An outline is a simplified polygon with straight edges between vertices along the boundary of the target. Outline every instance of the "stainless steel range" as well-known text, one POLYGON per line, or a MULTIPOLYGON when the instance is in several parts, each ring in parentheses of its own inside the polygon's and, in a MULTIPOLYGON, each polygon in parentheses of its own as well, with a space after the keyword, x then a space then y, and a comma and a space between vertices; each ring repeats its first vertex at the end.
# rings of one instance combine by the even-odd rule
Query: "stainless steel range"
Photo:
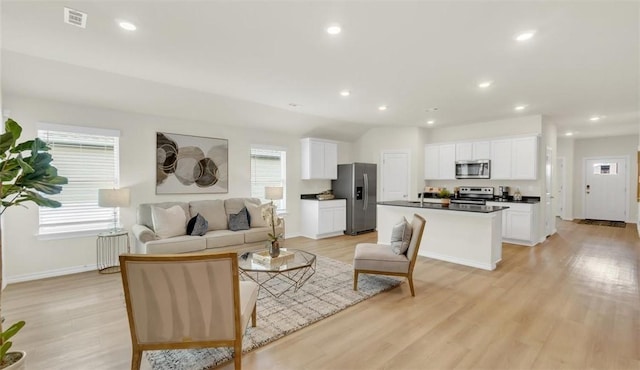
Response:
POLYGON ((459 196, 455 199, 451 199, 451 203, 462 204, 473 204, 482 205, 486 204, 486 201, 490 201, 494 199, 494 191, 493 187, 459 187, 459 196))

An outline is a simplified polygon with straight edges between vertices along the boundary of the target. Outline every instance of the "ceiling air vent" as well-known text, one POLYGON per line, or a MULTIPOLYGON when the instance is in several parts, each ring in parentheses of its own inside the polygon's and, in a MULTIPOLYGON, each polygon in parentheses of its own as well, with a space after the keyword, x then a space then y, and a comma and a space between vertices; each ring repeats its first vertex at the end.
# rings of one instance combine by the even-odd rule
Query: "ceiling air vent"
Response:
POLYGON ((64 7, 64 19, 65 23, 83 28, 86 28, 87 14, 70 8, 64 7))

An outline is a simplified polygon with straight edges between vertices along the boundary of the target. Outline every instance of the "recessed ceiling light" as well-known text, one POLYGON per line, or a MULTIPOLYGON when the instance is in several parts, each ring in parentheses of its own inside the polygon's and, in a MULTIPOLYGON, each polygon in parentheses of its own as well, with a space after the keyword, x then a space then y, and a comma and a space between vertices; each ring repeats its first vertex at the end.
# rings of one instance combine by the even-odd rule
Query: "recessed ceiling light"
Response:
POLYGON ((536 32, 535 30, 529 30, 531 31, 526 31, 515 36, 514 39, 517 41, 521 42, 529 40, 534 37, 534 36, 536 32))
POLYGON ((594 115, 589 118, 590 121, 598 121, 605 118, 607 117, 603 115, 594 115))
POLYGON ((387 106, 386 105, 382 105, 378 107, 378 110, 383 111, 387 110, 387 106))
POLYGON ((433 125, 435 122, 435 120, 428 120, 427 123, 429 125, 433 125))
POLYGON ((340 92, 340 95, 345 97, 350 96, 350 91, 348 90, 344 90, 340 92))
POLYGON ((326 32, 330 34, 331 35, 336 35, 341 33, 341 29, 340 25, 332 25, 328 27, 327 26, 326 32))
POLYGON ((485 81, 478 84, 479 89, 480 88, 487 88, 491 86, 493 82, 491 81, 485 81))
POLYGON ((135 31, 137 28, 133 23, 125 21, 120 21, 119 24, 120 27, 128 31, 135 31))
POLYGON ((526 105, 519 105, 517 106, 516 107, 515 105, 514 110, 518 111, 522 111, 523 110, 528 106, 526 105))
POLYGON ((565 136, 572 136, 573 134, 573 132, 567 132, 566 131, 565 136))

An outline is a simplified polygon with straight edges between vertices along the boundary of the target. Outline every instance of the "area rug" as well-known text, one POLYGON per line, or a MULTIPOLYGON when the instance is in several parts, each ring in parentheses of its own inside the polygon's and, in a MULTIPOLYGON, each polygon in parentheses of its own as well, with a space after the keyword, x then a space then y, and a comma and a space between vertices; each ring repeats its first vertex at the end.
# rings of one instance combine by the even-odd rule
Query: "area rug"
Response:
POLYGON ((626 227, 626 223, 621 221, 613 221, 601 220, 587 219, 583 219, 585 220, 581 220, 577 223, 582 224, 594 225, 603 226, 608 226, 613 227, 624 228, 626 227))
MULTIPOLYGON (((290 291, 276 299, 263 290, 260 291, 257 304, 257 324, 255 328, 249 325, 243 339, 243 354, 274 341, 375 295, 399 285, 401 280, 385 276, 360 274, 357 292, 353 290, 353 270, 352 265, 318 255, 315 274, 296 292, 290 291)), ((226 348, 209 349, 145 351, 148 360, 153 370, 194 370, 209 369, 233 359, 233 350, 226 348)))

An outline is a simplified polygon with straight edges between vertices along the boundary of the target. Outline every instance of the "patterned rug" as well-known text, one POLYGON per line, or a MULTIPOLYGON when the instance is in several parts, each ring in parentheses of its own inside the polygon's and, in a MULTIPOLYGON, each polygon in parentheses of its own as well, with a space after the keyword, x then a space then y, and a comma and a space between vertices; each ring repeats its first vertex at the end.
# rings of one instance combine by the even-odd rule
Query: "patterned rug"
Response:
MULTIPOLYGON (((353 291, 353 272, 352 265, 317 255, 316 273, 296 292, 290 291, 276 299, 261 289, 257 304, 257 324, 255 328, 249 325, 243 340, 243 354, 274 341, 375 295, 399 285, 402 280, 384 276, 361 274, 359 278, 358 291, 353 291)), ((194 370, 209 369, 233 359, 233 350, 226 348, 209 349, 145 351, 148 360, 153 370, 194 370)))
POLYGON ((583 219, 585 220, 581 220, 577 223, 582 224, 594 225, 603 226, 608 226, 613 227, 624 228, 626 227, 626 223, 621 221, 611 221, 603 220, 583 219))

